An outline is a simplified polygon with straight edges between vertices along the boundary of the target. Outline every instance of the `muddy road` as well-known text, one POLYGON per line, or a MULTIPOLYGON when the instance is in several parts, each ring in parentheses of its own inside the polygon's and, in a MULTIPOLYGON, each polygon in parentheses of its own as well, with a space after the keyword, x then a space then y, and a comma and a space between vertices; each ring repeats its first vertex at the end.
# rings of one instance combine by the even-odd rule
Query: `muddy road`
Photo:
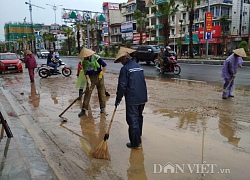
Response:
POLYGON ((0 82, 14 109, 24 125, 55 172, 59 179, 130 179, 221 179, 249 179, 250 171, 249 165, 250 159, 250 120, 249 116, 250 108, 250 89, 236 87, 234 92, 235 98, 221 100, 221 84, 216 85, 199 82, 183 81, 172 79, 166 80, 147 78, 148 95, 149 99, 144 112, 144 122, 141 151, 127 149, 126 144, 128 140, 128 127, 125 120, 125 108, 124 101, 118 106, 112 126, 108 142, 109 152, 111 156, 111 161, 95 159, 91 157, 91 153, 102 140, 109 124, 114 108, 115 96, 118 74, 106 73, 105 78, 106 89, 112 95, 107 97, 107 116, 101 115, 99 111, 99 104, 96 90, 93 91, 90 105, 91 109, 85 117, 77 118, 82 104, 81 101, 77 101, 63 116, 69 120, 65 123, 58 116, 78 95, 78 91, 75 87, 76 79, 76 69, 74 69, 71 77, 56 76, 41 80, 36 73, 35 85, 29 82, 27 69, 21 74, 9 74, 1 75, 0 82))

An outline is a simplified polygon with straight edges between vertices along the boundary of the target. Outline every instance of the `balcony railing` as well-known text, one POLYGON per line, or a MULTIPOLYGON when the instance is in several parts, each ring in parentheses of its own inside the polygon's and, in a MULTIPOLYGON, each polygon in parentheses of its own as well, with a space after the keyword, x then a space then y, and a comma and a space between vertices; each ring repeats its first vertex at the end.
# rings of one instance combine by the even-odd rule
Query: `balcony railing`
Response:
POLYGON ((157 5, 163 3, 169 2, 169 0, 155 0, 155 4, 157 5))
POLYGON ((163 25, 159 24, 161 25, 155 25, 155 29, 159 29, 163 28, 163 25))

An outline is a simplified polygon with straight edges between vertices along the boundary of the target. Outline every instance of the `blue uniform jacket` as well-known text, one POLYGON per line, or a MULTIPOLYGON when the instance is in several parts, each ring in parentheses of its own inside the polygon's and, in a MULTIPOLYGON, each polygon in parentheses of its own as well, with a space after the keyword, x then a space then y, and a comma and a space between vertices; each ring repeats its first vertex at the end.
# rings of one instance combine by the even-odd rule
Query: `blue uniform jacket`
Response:
POLYGON ((125 96, 126 105, 136 105, 143 104, 147 102, 147 90, 146 83, 143 70, 139 64, 130 59, 131 60, 128 60, 126 64, 121 68, 118 83, 116 101, 119 104, 122 99, 123 96, 125 96))

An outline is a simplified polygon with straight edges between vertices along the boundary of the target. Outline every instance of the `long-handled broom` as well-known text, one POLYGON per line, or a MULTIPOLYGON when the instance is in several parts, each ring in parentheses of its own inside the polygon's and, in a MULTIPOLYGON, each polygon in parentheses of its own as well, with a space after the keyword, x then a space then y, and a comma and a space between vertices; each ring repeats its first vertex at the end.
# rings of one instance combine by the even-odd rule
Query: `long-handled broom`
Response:
POLYGON ((109 125, 108 130, 105 135, 104 138, 104 140, 97 146, 95 150, 92 154, 93 157, 99 159, 105 159, 110 160, 110 155, 108 151, 108 147, 107 140, 108 140, 111 127, 114 117, 116 110, 117 107, 116 106, 113 112, 111 120, 109 125))
POLYGON ((61 116, 76 102, 76 101, 80 99, 81 99, 81 98, 85 92, 85 91, 78 96, 80 97, 77 97, 65 110, 58 116, 63 119, 64 122, 67 122, 67 118, 61 116))

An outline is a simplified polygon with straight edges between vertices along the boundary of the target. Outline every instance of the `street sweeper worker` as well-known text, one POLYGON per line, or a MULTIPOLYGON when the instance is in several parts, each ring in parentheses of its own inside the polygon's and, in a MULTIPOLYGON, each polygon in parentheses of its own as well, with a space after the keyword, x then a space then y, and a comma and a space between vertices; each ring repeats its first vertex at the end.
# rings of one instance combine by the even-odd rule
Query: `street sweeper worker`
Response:
POLYGON ((141 145, 141 140, 143 121, 143 115, 142 115, 144 108, 145 104, 147 101, 147 90, 146 83, 143 70, 139 64, 133 61, 130 54, 136 51, 128 48, 121 47, 118 53, 114 62, 116 63, 121 62, 123 66, 120 71, 116 95, 115 106, 117 107, 120 103, 124 95, 125 98, 126 112, 126 120, 129 127, 128 132, 129 130, 129 138, 130 142, 126 144, 128 148, 140 149, 141 145))
POLYGON ((104 79, 103 75, 106 69, 106 65, 107 65, 102 58, 95 54, 95 52, 91 50, 84 47, 83 48, 78 56, 78 58, 82 60, 81 65, 82 63, 82 71, 81 71, 77 80, 77 87, 80 88, 82 87, 85 91, 85 93, 81 112, 78 114, 78 118, 85 114, 85 111, 89 109, 89 104, 92 92, 96 85, 97 88, 99 101, 100 108, 100 112, 102 113, 106 113, 105 108, 106 108, 105 93, 104 79), (88 88, 86 88, 86 85, 81 85, 80 86, 86 77, 85 84, 87 80, 87 84, 88 88))
POLYGON ((234 79, 237 72, 238 68, 242 66, 243 61, 242 57, 246 57, 246 54, 244 49, 242 48, 237 49, 233 50, 233 53, 224 61, 222 69, 222 78, 224 78, 223 92, 222 97, 223 99, 227 99, 229 97, 234 97, 233 93, 232 95, 234 83, 234 79))
MULTIPOLYGON (((79 75, 82 69, 82 61, 79 61, 78 65, 77 66, 77 72, 76 76, 79 77, 79 75)), ((81 100, 81 96, 83 92, 83 88, 80 87, 79 90, 79 95, 78 100, 81 100)), ((106 87, 105 89, 105 96, 110 96, 110 94, 106 91, 106 87)))

